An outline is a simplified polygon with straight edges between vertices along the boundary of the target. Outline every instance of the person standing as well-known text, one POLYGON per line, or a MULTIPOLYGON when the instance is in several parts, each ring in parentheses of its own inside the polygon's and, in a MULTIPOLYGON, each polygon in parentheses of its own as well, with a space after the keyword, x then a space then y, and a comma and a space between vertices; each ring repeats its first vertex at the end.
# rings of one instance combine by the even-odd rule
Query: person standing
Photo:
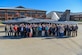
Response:
POLYGON ((71 38, 73 31, 73 26, 71 25, 69 25, 69 35, 71 38))
POLYGON ((72 25, 72 37, 75 37, 75 27, 76 26, 72 25))
POLYGON ((56 25, 52 24, 52 36, 56 35, 55 34, 55 26, 56 25))
POLYGON ((53 35, 53 31, 52 24, 50 24, 49 31, 49 35, 52 36, 53 35))
POLYGON ((73 29, 72 37, 73 35, 73 37, 77 36, 78 25, 77 27, 77 25, 73 25, 72 29, 73 29))
POLYGON ((56 33, 57 31, 57 38, 59 35, 60 25, 58 23, 57 25, 56 29, 57 27, 56 33))
POLYGON ((35 30, 35 26, 36 25, 32 24, 33 36, 34 38, 35 36, 35 32, 36 34, 35 30))
POLYGON ((76 23, 75 30, 75 36, 77 36, 78 27, 76 23))
POLYGON ((35 34, 36 38, 38 36, 38 32, 39 32, 38 28, 38 24, 35 24, 35 32, 36 30, 35 34))
POLYGON ((42 34, 42 27, 40 23, 38 26, 38 36, 40 36, 41 38, 42 34))
POLYGON ((25 36, 25 29, 24 24, 21 24, 20 31, 21 37, 24 38, 25 36))
POLYGON ((19 38, 20 34, 20 28, 21 26, 19 24, 17 31, 17 35, 19 38))
POLYGON ((29 37, 31 38, 33 35, 33 30, 31 24, 30 26, 30 30, 29 37))
POLYGON ((56 33, 57 29, 57 25, 55 23, 54 28, 54 35, 56 38, 57 35, 57 31, 56 33))
POLYGON ((64 35, 65 36, 66 36, 67 28, 66 30, 67 26, 68 25, 64 25, 64 30, 65 28, 64 35))
POLYGON ((61 39, 64 35, 64 30, 65 30, 63 25, 61 25, 60 28, 59 33, 60 31, 60 37, 61 39))
POLYGON ((5 35, 7 36, 10 36, 9 31, 10 33, 10 29, 9 25, 6 25, 5 28, 5 33, 6 31, 5 35))
POLYGON ((45 36, 48 36, 48 33, 49 29, 48 24, 46 24, 45 29, 45 36))
POLYGON ((71 29, 70 25, 67 25, 65 26, 66 30, 66 36, 68 36, 68 38, 71 34, 71 32, 70 27, 71 29))
POLYGON ((45 26, 46 25, 42 24, 42 37, 46 36, 45 35, 45 26))
POLYGON ((55 31, 55 35, 57 38, 57 25, 55 23, 55 28, 54 33, 55 31))
POLYGON ((18 26, 16 24, 13 28, 14 30, 14 36, 18 37, 17 36, 17 34, 18 26))
POLYGON ((25 29, 26 27, 26 37, 30 36, 29 35, 29 25, 26 24, 25 29))
POLYGON ((11 23, 10 28, 10 36, 13 36, 14 29, 13 31, 13 25, 11 23))

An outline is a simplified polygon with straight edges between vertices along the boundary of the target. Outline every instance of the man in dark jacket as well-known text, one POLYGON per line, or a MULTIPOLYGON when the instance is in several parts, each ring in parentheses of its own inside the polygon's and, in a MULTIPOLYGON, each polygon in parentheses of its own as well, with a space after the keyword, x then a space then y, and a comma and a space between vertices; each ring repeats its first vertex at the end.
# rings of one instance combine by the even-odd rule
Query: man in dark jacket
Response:
POLYGON ((78 26, 76 24, 75 29, 75 36, 77 36, 78 26))
POLYGON ((13 36, 14 29, 13 31, 13 25, 11 23, 10 28, 10 36, 13 36))
POLYGON ((25 24, 21 24, 20 31, 21 37, 24 38, 25 37, 25 33, 26 29, 24 25, 25 24))

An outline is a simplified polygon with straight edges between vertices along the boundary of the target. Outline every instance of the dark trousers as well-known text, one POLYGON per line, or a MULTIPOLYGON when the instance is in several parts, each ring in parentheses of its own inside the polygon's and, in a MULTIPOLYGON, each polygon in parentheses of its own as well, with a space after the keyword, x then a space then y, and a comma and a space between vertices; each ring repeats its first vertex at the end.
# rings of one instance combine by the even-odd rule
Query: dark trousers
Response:
POLYGON ((9 32, 10 36, 13 36, 13 31, 11 31, 9 32))
POLYGON ((52 32, 50 30, 49 32, 49 36, 51 36, 52 32))
POLYGON ((21 38, 24 38, 25 35, 24 32, 20 31, 22 32, 20 32, 21 38))
POLYGON ((59 36, 59 31, 57 31, 57 36, 59 36))
POLYGON ((17 31, 15 31, 14 34, 14 36, 18 37, 17 36, 17 31))
POLYGON ((20 34, 20 31, 17 31, 17 35, 19 38, 20 34))
POLYGON ((64 33, 60 33, 60 36, 58 37, 62 38, 64 35, 64 33))
POLYGON ((10 36, 9 32, 10 33, 9 31, 5 33, 7 33, 7 36, 10 36))
POLYGON ((64 34, 66 37, 66 31, 65 29, 64 34))
POLYGON ((67 31, 67 36, 71 36, 71 31, 67 31))
POLYGON ((42 34, 42 31, 39 31, 38 33, 38 37, 39 35, 41 38, 42 34))
POLYGON ((20 32, 21 37, 24 38, 26 37, 26 32, 20 32))
POLYGON ((26 32, 26 37, 29 37, 29 32, 26 32))
POLYGON ((48 31, 45 31, 45 36, 48 36, 48 31))
POLYGON ((76 37, 77 35, 77 30, 75 31, 76 33, 76 37))
POLYGON ((24 38, 28 37, 27 36, 27 33, 26 35, 27 32, 24 32, 24 38))
POLYGON ((36 31, 33 31, 33 37, 37 36, 36 35, 36 31))

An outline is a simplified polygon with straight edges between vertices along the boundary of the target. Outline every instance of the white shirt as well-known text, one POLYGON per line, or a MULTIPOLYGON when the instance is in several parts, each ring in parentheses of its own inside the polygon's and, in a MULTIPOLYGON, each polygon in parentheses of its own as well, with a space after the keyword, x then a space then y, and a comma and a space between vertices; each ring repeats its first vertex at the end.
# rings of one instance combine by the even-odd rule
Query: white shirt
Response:
POLYGON ((21 31, 23 31, 23 27, 21 27, 21 31))

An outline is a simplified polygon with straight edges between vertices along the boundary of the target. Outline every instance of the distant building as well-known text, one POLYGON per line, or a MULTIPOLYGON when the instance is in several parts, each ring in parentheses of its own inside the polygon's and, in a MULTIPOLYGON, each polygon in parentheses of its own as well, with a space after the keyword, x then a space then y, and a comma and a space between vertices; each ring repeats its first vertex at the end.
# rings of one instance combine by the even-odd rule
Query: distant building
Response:
POLYGON ((56 11, 52 11, 46 15, 47 18, 52 19, 58 21, 77 21, 82 20, 82 13, 73 13, 69 11, 71 10, 67 10, 64 12, 56 11))
POLYGON ((74 21, 72 20, 77 21, 82 21, 82 13, 80 12, 76 13, 71 13, 70 16, 70 20, 71 20, 74 21))
POLYGON ((9 7, 0 7, 0 20, 10 20, 16 18, 27 17, 40 18, 46 18, 46 11, 33 9, 25 8, 21 6, 19 6, 15 8, 9 7))

